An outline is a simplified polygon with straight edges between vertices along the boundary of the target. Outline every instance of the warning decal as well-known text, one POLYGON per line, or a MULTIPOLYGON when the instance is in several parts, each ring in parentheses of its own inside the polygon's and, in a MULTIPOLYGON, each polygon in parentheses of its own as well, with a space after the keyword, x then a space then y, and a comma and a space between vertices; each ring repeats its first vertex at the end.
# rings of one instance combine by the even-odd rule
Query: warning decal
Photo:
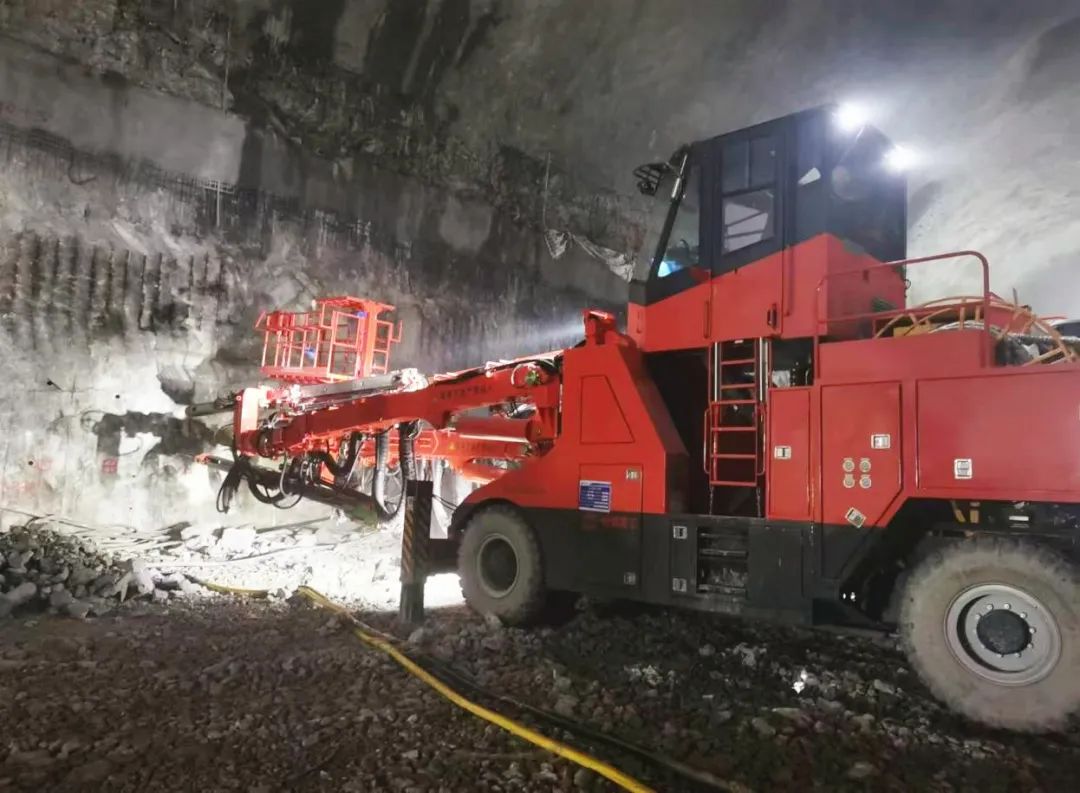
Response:
POLYGON ((579 480, 579 510, 607 513, 611 511, 611 483, 591 480, 579 480))

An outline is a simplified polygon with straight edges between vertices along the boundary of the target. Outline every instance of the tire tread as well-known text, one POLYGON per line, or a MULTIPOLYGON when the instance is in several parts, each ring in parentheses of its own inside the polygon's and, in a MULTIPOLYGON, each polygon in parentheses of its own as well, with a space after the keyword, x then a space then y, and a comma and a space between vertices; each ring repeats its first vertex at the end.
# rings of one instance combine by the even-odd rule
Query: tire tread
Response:
POLYGON ((498 504, 482 508, 469 517, 462 540, 458 549, 458 569, 461 576, 463 592, 469 600, 466 582, 466 576, 471 568, 472 562, 466 557, 471 551, 471 545, 468 541, 470 528, 479 517, 500 516, 520 529, 523 540, 528 548, 527 555, 539 562, 534 571, 535 580, 529 582, 526 598, 513 608, 501 610, 495 614, 505 623, 511 625, 526 625, 538 619, 544 610, 547 598, 547 591, 544 584, 543 559, 539 543, 533 531, 519 511, 510 506, 498 504))
MULTIPOLYGON (((906 582, 901 600, 899 623, 902 647, 919 677, 936 696, 953 710, 991 726, 1030 732, 1041 732, 1059 728, 1080 703, 1080 690, 1067 698, 1058 712, 1040 712, 1033 708, 1019 716, 990 708, 981 708, 972 702, 971 694, 941 683, 941 676, 923 648, 919 647, 914 637, 920 593, 928 591, 940 581, 940 576, 952 574, 959 560, 968 554, 988 552, 1003 561, 1022 559, 1041 569, 1041 577, 1068 601, 1071 594, 1080 598, 1080 568, 1056 551, 1039 543, 1011 538, 978 538, 937 549, 922 560, 912 571, 906 582)), ((1080 640, 1080 635, 1066 634, 1066 626, 1060 625, 1063 646, 1080 640)))

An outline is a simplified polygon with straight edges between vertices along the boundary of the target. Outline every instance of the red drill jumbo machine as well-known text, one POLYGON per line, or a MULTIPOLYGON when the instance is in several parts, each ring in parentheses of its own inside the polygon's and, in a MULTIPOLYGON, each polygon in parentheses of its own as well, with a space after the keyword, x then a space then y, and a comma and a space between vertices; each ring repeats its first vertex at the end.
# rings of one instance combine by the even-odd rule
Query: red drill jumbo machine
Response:
MULTIPOLYGON (((219 507, 226 512, 240 481, 246 480, 252 493, 260 502, 286 508, 304 497, 336 505, 368 508, 381 520, 392 520, 401 510, 406 482, 416 477, 419 467, 441 461, 466 481, 487 484, 529 453, 528 424, 513 420, 497 405, 480 416, 459 415, 473 403, 474 387, 449 388, 472 379, 478 370, 492 377, 500 366, 427 378, 414 369, 388 371, 392 347, 401 341, 402 324, 384 318, 394 307, 354 296, 316 299, 310 312, 264 312, 255 325, 264 335, 261 372, 276 385, 243 390, 223 400, 189 409, 191 416, 234 410, 234 462, 219 495, 219 507), (367 412, 344 430, 339 425, 344 414, 362 404, 367 412), (276 469, 255 468, 249 462, 260 457, 280 461, 276 469), (445 405, 423 406, 438 385, 445 405), (403 411, 417 415, 410 419, 393 418, 403 411)), ((507 364, 502 376, 517 387, 541 382, 537 361, 507 364)))
POLYGON ((581 345, 435 377, 389 367, 389 351, 400 330, 383 317, 391 307, 350 297, 321 300, 311 314, 268 314, 260 324, 267 337, 263 371, 282 385, 242 391, 225 406, 233 408, 236 461, 229 476, 233 490, 243 478, 260 500, 276 504, 302 496, 368 504, 385 518, 399 510, 402 482, 422 477, 424 465, 439 460, 480 485, 455 509, 450 534, 466 598, 474 608, 516 625, 534 619, 553 594, 582 593, 799 623, 899 628, 913 665, 937 696, 974 720, 1019 729, 1052 729, 1080 707, 1080 365, 1080 340, 1032 311, 991 293, 988 261, 972 251, 909 259, 906 250, 906 184, 896 147, 870 126, 837 123, 837 109, 827 106, 701 141, 636 172, 642 192, 656 198, 659 238, 649 266, 631 285, 627 329, 603 312, 585 311, 581 345), (970 294, 914 304, 908 294, 934 268, 940 281, 972 283, 970 294))

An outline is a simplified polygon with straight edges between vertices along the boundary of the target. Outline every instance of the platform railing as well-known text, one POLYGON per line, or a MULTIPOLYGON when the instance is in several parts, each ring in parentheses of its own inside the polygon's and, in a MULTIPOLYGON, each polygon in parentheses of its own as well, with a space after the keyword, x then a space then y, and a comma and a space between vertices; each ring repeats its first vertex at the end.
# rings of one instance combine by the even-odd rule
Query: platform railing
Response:
POLYGON ((391 347, 401 339, 401 325, 378 316, 394 307, 358 298, 337 297, 318 300, 312 311, 296 312, 277 311, 262 314, 254 326, 265 335, 261 367, 264 376, 282 381, 306 384, 337 382, 386 373, 389 369, 391 347))
MULTIPOLYGON (((938 301, 925 308, 919 306, 894 308, 855 313, 831 314, 826 306, 823 313, 823 299, 827 299, 826 286, 832 281, 842 278, 866 277, 870 273, 966 257, 971 257, 978 261, 981 269, 982 293, 976 299, 981 315, 981 331, 985 337, 980 357, 982 366, 992 366, 994 359, 994 339, 990 320, 992 301, 988 261, 983 254, 972 250, 963 250, 953 252, 876 264, 826 275, 820 280, 816 290, 814 316, 816 331, 814 341, 814 368, 815 380, 820 374, 820 345, 829 332, 829 328, 844 324, 864 322, 891 321, 907 318, 917 321, 921 311, 939 313, 950 307, 962 310, 971 305, 970 299, 960 299, 952 306, 946 302, 938 301)), ((973 315, 973 328, 976 319, 973 315)))

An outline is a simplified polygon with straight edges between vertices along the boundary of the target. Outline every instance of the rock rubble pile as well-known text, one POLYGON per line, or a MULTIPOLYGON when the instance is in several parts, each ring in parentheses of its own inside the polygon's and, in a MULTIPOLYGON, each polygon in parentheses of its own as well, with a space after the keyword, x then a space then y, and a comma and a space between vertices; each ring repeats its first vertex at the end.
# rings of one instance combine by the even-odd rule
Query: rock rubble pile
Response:
POLYGON ((165 574, 142 559, 103 554, 86 541, 66 535, 48 527, 24 526, 0 536, 0 618, 46 612, 81 619, 109 614, 118 607, 137 598, 161 602, 192 594, 201 589, 179 573, 165 574))

